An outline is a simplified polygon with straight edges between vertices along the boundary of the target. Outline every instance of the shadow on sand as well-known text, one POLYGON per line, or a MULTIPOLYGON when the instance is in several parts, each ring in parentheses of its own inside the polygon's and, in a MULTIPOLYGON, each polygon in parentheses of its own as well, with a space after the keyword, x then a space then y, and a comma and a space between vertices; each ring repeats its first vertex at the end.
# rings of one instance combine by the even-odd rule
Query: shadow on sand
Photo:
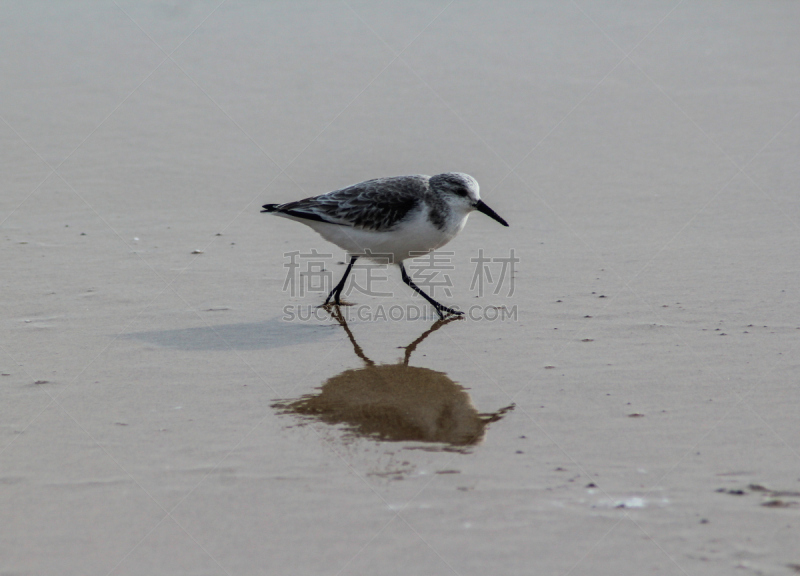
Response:
POLYGON ((322 421, 331 425, 344 424, 349 433, 385 441, 416 441, 447 444, 452 450, 478 444, 484 436, 487 425, 500 419, 513 408, 513 404, 492 413, 478 413, 465 388, 454 382, 444 373, 425 368, 409 366, 410 357, 417 346, 431 334, 457 318, 451 318, 438 321, 406 347, 403 361, 396 364, 376 364, 365 355, 340 312, 332 309, 331 313, 345 331, 353 346, 355 352, 365 364, 364 368, 347 370, 327 380, 318 393, 305 395, 298 399, 277 401, 272 407, 283 413, 289 413, 322 421))
POLYGON ((292 345, 313 343, 333 336, 334 325, 328 326, 313 324, 282 322, 279 318, 261 322, 215 325, 180 329, 138 332, 124 335, 125 337, 140 340, 166 348, 188 351, 262 350, 278 348, 292 345))

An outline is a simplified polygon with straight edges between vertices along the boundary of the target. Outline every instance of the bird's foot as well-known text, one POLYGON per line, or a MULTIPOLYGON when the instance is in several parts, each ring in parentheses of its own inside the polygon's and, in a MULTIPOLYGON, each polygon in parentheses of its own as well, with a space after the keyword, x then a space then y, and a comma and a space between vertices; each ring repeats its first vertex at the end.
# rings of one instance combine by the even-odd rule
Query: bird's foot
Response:
POLYGON ((330 311, 332 308, 340 306, 353 306, 356 304, 344 301, 338 302, 325 302, 317 307, 330 311))
POLYGON ((439 314, 440 320, 444 319, 448 315, 460 316, 464 315, 464 312, 440 305, 436 309, 437 313, 439 314))

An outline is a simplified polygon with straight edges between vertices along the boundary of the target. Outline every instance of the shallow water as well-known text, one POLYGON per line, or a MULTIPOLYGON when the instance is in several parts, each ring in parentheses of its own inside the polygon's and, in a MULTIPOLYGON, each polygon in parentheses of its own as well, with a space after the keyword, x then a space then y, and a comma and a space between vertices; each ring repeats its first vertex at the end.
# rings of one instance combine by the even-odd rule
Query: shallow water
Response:
POLYGON ((798 485, 797 360, 800 344, 798 155, 797 4, 774 2, 604 4, 570 3, 246 3, 228 2, 4 2, 0 8, 0 147, 0 233, 2 270, 0 352, 0 480, 4 512, 0 538, 0 573, 517 574, 784 573, 799 562, 792 517, 798 485), (509 229, 478 213, 425 273, 436 300, 472 313, 425 336, 437 320, 392 269, 358 269, 343 307, 347 328, 318 306, 343 271, 344 255, 303 226, 259 214, 261 204, 304 198, 377 176, 465 171, 480 181, 482 198, 510 223, 509 229))

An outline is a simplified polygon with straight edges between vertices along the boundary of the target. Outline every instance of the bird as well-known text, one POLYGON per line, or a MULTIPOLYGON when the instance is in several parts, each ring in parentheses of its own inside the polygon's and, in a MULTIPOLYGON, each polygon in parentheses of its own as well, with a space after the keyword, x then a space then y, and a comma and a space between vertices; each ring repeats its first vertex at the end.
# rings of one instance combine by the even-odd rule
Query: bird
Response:
POLYGON ((454 238, 464 227, 470 212, 479 211, 507 227, 508 223, 480 199, 479 183, 472 176, 457 171, 432 176, 420 175, 397 176, 372 179, 317 196, 282 204, 264 204, 261 211, 300 222, 312 228, 326 240, 345 250, 351 259, 341 280, 328 295, 323 306, 333 300, 338 307, 346 281, 357 258, 376 256, 399 266, 403 282, 427 300, 442 319, 446 314, 459 315, 464 312, 444 306, 422 291, 410 278, 403 265, 404 260, 442 247, 454 238))

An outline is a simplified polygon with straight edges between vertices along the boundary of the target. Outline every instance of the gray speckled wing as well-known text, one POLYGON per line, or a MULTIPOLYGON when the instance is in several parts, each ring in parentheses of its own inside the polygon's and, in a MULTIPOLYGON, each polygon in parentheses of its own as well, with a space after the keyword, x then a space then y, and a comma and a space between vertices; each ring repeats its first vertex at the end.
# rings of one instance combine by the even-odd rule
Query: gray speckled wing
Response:
POLYGON ((288 213, 297 216, 374 231, 384 231, 391 230, 422 202, 429 191, 428 176, 401 176, 397 177, 373 179, 319 196, 288 203, 277 207, 277 211, 288 213))

